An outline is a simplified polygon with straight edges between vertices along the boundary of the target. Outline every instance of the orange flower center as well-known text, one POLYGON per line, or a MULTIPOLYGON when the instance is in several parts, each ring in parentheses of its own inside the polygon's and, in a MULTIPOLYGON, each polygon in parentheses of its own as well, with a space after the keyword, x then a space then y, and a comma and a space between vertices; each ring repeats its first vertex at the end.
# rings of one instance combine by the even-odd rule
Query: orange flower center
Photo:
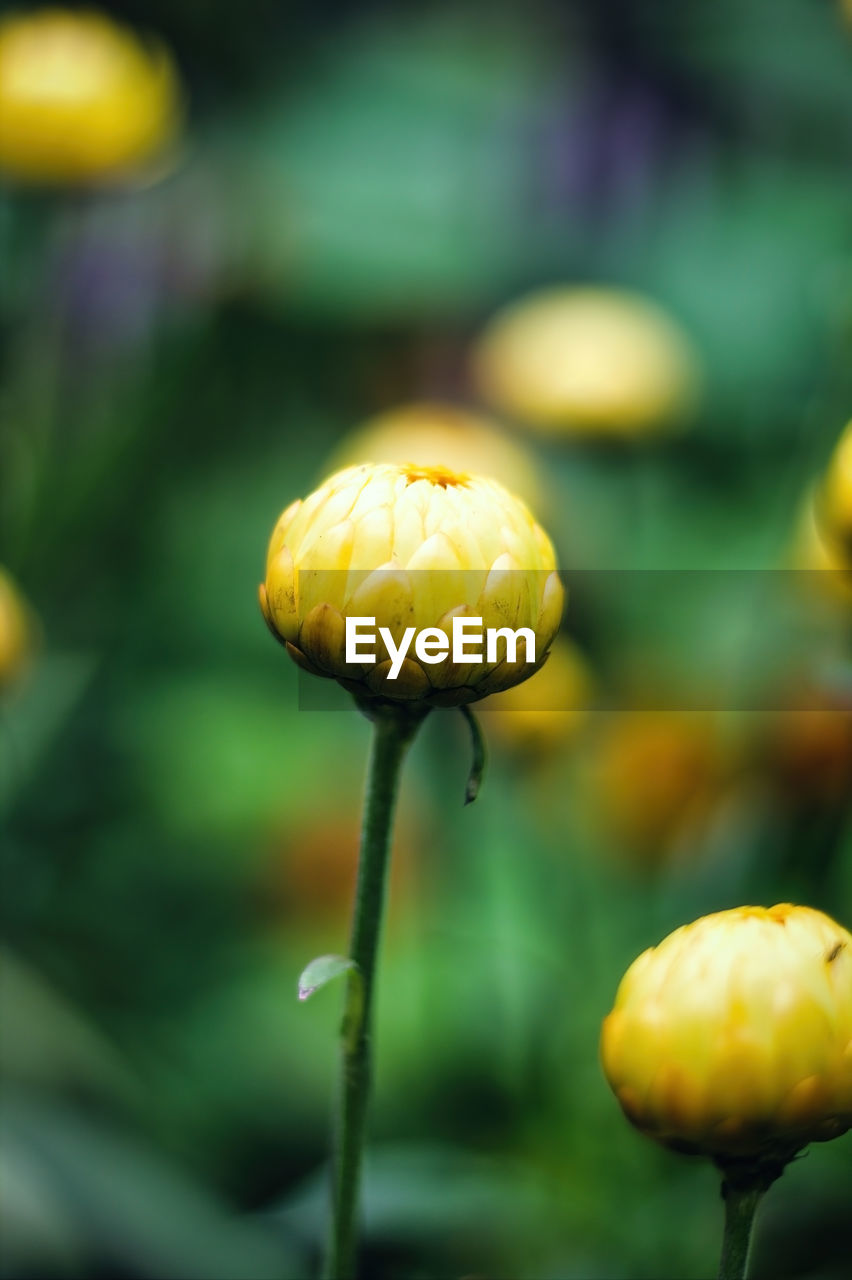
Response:
POLYGON ((458 473, 441 466, 422 466, 414 464, 404 464, 402 469, 404 473, 408 484, 423 480, 443 488, 452 487, 467 487, 470 477, 462 473, 458 473))

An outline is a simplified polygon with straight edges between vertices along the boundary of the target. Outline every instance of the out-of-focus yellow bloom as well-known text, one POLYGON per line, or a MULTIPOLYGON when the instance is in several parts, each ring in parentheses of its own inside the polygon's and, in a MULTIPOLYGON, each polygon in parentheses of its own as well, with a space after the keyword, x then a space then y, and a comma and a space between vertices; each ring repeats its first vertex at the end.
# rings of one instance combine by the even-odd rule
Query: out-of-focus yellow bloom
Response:
POLYGON ((0 21, 0 170, 17 179, 39 183, 84 184, 104 180, 137 168, 175 136, 180 113, 178 80, 170 55, 160 43, 142 43, 133 33, 96 12, 47 9, 33 13, 13 14, 0 21))
POLYGON ((474 377, 486 399, 498 410, 551 434, 581 434, 619 438, 640 438, 679 423, 693 406, 697 383, 697 363, 690 344, 683 332, 660 307, 641 297, 615 289, 556 287, 532 294, 498 313, 488 326, 473 352, 474 377))
POLYGON ((535 510, 541 510, 544 499, 541 477, 529 454, 509 440, 496 424, 484 417, 448 404, 424 402, 406 405, 377 416, 346 437, 332 461, 334 469, 364 462, 417 463, 423 466, 441 467, 467 474, 490 476, 519 496, 535 510))
MULTIPOLYGON (((256 886, 258 910, 266 916, 286 922, 289 929, 314 930, 338 919, 351 903, 355 888, 360 836, 361 814, 354 811, 344 815, 314 814, 312 820, 301 819, 276 834, 271 858, 263 868, 256 886)), ((398 814, 394 856, 390 866, 389 894, 391 907, 391 928, 395 913, 412 901, 420 863, 424 860, 428 824, 416 820, 404 806, 398 814)))
POLYGON ((645 862, 655 864, 664 860, 676 837, 705 814, 718 791, 724 772, 724 755, 713 717, 683 712, 628 711, 603 718, 600 738, 589 762, 590 784, 588 791, 602 820, 623 853, 638 857, 645 862))
POLYGON ((712 914, 682 927, 638 957, 621 981, 613 1010, 604 1021, 601 1048, 603 1070, 628 1119, 644 1133, 677 1150, 705 1153, 719 1159, 762 1157, 786 1160, 810 1141, 831 1139, 852 1126, 852 935, 820 911, 786 904, 770 908, 744 907, 712 914))
POLYGON ((793 568, 812 575, 813 582, 827 599, 832 599, 839 604, 849 604, 852 600, 852 562, 845 557, 840 546, 827 535, 823 521, 818 517, 819 495, 810 489, 801 506, 796 526, 790 559, 793 568))
POLYGON ((589 665, 576 645, 567 638, 557 637, 546 663, 530 680, 496 696, 483 707, 489 738, 506 748, 526 757, 542 757, 573 740, 589 719, 594 682, 589 665))
POLYGON ((268 624, 296 662, 317 674, 334 678, 357 695, 436 705, 467 703, 522 681, 542 664, 558 628, 563 606, 563 589, 556 570, 554 548, 523 502, 492 480, 439 468, 385 464, 364 465, 335 473, 310 496, 289 506, 278 520, 269 545, 265 583, 260 588, 261 607, 268 624), (373 646, 376 662, 346 662, 345 618, 374 616, 376 629, 386 627, 396 648, 407 629, 435 628, 446 640, 450 654, 431 663, 420 661, 411 645, 395 679, 390 679, 391 650, 380 638, 373 646), (482 618, 482 628, 530 628, 535 637, 535 663, 527 662, 522 641, 512 662, 503 648, 497 662, 452 662, 452 626, 455 618, 482 618))
POLYGON ((811 705, 801 704, 803 708, 776 713, 763 727, 759 760, 777 794, 777 802, 784 806, 805 806, 815 804, 846 804, 849 794, 849 781, 852 776, 852 706, 826 697, 820 698, 811 691, 811 705))
POLYGON ((0 565, 0 690, 10 685, 24 672, 32 655, 35 642, 35 627, 33 618, 10 575, 0 565))
POLYGON ((827 543, 837 548, 837 555, 846 567, 852 568, 852 420, 847 425, 835 448, 817 499, 817 518, 827 543))

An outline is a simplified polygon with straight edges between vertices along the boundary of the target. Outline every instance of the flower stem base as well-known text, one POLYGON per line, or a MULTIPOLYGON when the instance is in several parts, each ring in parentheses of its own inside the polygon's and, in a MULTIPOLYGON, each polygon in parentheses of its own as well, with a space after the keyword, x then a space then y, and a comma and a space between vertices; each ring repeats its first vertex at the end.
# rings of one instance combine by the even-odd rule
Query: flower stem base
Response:
POLYGON ((722 1251, 718 1276, 720 1280, 744 1280, 747 1274, 754 1222, 757 1209, 766 1191, 781 1174, 795 1152, 783 1156, 755 1157, 715 1161, 723 1174, 721 1193, 725 1206, 725 1221, 722 1251))

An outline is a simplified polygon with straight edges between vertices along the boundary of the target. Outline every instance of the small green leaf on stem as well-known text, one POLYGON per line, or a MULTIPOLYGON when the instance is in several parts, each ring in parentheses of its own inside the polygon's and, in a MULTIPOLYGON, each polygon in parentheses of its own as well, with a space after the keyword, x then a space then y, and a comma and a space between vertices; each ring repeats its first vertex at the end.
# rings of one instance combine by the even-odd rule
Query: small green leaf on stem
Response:
POLYGON ((462 706, 460 710, 467 722, 471 733, 473 756, 471 767, 467 782, 465 796, 465 805, 472 803, 477 797, 483 778, 486 762, 486 752, 484 736, 478 721, 468 706, 462 706))
POLYGON ((300 1001, 305 1001, 318 990, 348 972, 357 973, 357 966, 354 960, 340 955, 329 954, 315 958, 307 965, 300 976, 298 984, 298 997, 300 1001))

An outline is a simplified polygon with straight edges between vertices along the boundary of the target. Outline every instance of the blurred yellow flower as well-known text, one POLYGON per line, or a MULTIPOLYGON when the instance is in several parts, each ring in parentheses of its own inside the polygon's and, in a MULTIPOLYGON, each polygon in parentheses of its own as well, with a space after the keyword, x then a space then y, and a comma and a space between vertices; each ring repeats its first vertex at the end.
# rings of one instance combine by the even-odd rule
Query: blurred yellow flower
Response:
POLYGON ((272 535, 259 601, 268 625, 298 663, 314 673, 334 678, 358 695, 453 706, 475 700, 524 680, 543 663, 559 625, 564 600, 552 545, 523 502, 492 480, 439 468, 378 463, 349 468, 333 475, 305 500, 293 503, 281 516, 272 535), (528 629, 533 640, 534 662, 521 636, 514 656, 503 641, 493 661, 472 657, 487 652, 475 636, 478 629, 528 629), (351 659, 349 619, 375 618, 372 659, 351 659), (470 625, 469 648, 455 649, 455 631, 470 625))
POLYGON ((332 469, 367 462, 417 463, 424 466, 435 466, 474 475, 488 475, 515 493, 536 510, 541 510, 544 497, 541 476, 530 455, 507 438, 498 426, 487 418, 449 404, 419 402, 404 405, 375 417, 346 437, 332 459, 332 469))
POLYGON ((852 421, 850 421, 839 439, 831 458, 817 500, 817 518, 826 542, 837 548, 837 556, 846 567, 852 568, 852 421))
POLYGON ((34 621, 11 576, 0 565, 0 691, 12 684, 25 670, 32 655, 35 644, 35 628, 34 621))
POLYGON ((770 908, 744 907, 712 914, 682 927, 638 957, 621 981, 613 1010, 604 1021, 601 1046, 603 1070, 628 1119, 645 1134, 678 1150, 704 1153, 719 1159, 760 1158, 786 1160, 811 1141, 832 1139, 852 1126, 852 935, 820 911, 786 904, 770 908))
MULTIPOLYGON (((343 814, 315 813, 311 819, 297 819, 275 834, 270 859, 263 867, 255 887, 258 910, 268 918, 285 922, 289 930, 315 931, 339 919, 351 902, 355 890, 361 821, 357 807, 343 814)), ((428 824, 415 819, 404 805, 397 818, 394 856, 390 866, 390 903, 392 912, 397 913, 411 902, 419 864, 423 860, 428 824)))
POLYGON ((852 599, 852 563, 844 557, 841 547, 826 534, 825 526, 818 513, 819 494, 811 489, 806 494, 799 511, 790 556, 790 563, 794 569, 812 575, 808 580, 818 587, 822 595, 840 604, 848 604, 852 599))
POLYGON ((665 859, 677 837, 706 814, 724 776, 724 754, 716 724, 712 716, 676 711, 627 711, 602 717, 600 735, 589 758, 589 785, 587 792, 600 818, 618 845, 618 852, 655 865, 665 859))
POLYGON ((527 681, 493 697, 482 709, 487 716, 488 736, 500 746, 527 757, 542 757, 573 740, 589 719, 594 683, 590 667, 578 647, 569 639, 557 636, 545 665, 527 681))
POLYGON ((640 296, 612 288, 556 287, 531 294, 495 315, 473 351, 473 371, 476 382, 488 402, 499 411, 551 434, 639 438, 679 424, 693 407, 697 385, 697 362, 689 341, 673 319, 657 305, 640 296))
POLYGON ((17 179, 39 183, 84 184, 105 180, 137 168, 176 136, 180 112, 179 87, 173 61, 160 43, 143 43, 130 31, 97 12, 47 9, 30 13, 12 14, 0 20, 0 170, 17 179))
POLYGON ((847 804, 849 795, 849 781, 852 776, 852 706, 817 694, 812 690, 801 689, 795 692, 810 697, 811 706, 801 701, 801 709, 781 711, 773 715, 763 727, 759 748, 759 762, 777 793, 777 803, 784 807, 820 804, 847 804))

